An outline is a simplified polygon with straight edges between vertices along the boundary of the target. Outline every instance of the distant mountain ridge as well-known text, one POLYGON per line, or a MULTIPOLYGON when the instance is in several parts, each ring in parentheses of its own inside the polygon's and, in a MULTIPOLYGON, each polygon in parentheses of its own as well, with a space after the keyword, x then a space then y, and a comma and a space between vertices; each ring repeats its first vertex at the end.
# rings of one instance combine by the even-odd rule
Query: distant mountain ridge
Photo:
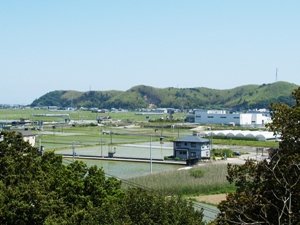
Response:
POLYGON ((150 106, 178 108, 190 109, 194 108, 219 109, 243 110, 257 108, 268 108, 271 103, 276 102, 282 102, 291 105, 293 101, 291 95, 292 91, 299 86, 292 83, 280 81, 274 83, 258 85, 245 85, 230 89, 220 90, 202 87, 194 88, 176 88, 172 87, 166 88, 158 88, 142 85, 135 86, 126 91, 91 91, 85 92, 61 90, 53 91, 46 94, 35 100, 31 105, 32 107, 41 106, 76 107, 93 107, 110 109, 111 108, 122 108, 129 109, 146 108, 150 106))

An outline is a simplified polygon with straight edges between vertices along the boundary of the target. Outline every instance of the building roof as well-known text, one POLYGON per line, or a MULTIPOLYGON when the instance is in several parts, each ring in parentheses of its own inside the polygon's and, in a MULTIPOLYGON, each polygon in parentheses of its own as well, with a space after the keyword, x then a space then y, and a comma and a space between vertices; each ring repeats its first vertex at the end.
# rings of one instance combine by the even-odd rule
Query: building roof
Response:
POLYGON ((14 130, 19 133, 24 137, 32 137, 37 135, 33 134, 30 130, 14 130))
POLYGON ((229 138, 248 138, 260 140, 266 141, 264 140, 275 140, 281 137, 279 136, 281 135, 274 135, 274 133, 269 131, 259 131, 241 130, 214 130, 212 131, 205 131, 201 132, 205 135, 210 136, 210 135, 215 136, 221 136, 229 138))
POLYGON ((209 142, 209 139, 202 138, 198 136, 191 135, 187 136, 181 137, 174 141, 177 142, 189 142, 198 143, 202 143, 209 142))

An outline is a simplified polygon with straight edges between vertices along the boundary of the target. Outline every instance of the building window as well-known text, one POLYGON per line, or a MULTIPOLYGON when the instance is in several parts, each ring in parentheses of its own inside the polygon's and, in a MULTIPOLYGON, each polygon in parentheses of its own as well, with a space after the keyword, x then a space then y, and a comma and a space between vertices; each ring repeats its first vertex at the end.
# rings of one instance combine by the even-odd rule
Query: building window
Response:
POLYGON ((208 149, 210 147, 207 145, 203 145, 202 147, 201 145, 201 149, 208 149))
POLYGON ((184 142, 184 145, 187 146, 189 144, 186 142, 184 142))
POLYGON ((232 117, 235 119, 240 119, 240 117, 232 117))
POLYGON ((179 151, 179 154, 182 155, 186 155, 186 151, 179 151))
POLYGON ((214 118, 214 116, 209 116, 206 118, 214 118))
POLYGON ((195 148, 196 147, 196 143, 191 143, 191 147, 195 148))
POLYGON ((180 142, 176 142, 176 146, 179 147, 181 146, 181 143, 180 142))
POLYGON ((228 117, 225 116, 221 116, 220 118, 224 119, 228 117))

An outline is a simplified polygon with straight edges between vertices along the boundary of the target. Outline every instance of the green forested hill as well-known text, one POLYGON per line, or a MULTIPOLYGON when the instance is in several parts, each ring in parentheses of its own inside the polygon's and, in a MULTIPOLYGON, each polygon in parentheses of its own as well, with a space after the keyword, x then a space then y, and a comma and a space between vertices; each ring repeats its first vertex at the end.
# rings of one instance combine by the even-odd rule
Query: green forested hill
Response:
POLYGON ((139 108, 147 108, 151 103, 158 107, 189 108, 222 108, 238 110, 253 108, 267 108, 273 102, 282 102, 290 105, 292 102, 291 93, 298 85, 286 82, 274 82, 276 83, 257 85, 247 85, 241 86, 231 89, 221 90, 211 89, 203 87, 195 88, 158 88, 141 85, 133 87, 126 91, 90 91, 86 92, 70 91, 55 91, 47 93, 34 101, 30 106, 54 106, 67 107, 71 106, 76 107, 120 108, 134 109, 139 108))

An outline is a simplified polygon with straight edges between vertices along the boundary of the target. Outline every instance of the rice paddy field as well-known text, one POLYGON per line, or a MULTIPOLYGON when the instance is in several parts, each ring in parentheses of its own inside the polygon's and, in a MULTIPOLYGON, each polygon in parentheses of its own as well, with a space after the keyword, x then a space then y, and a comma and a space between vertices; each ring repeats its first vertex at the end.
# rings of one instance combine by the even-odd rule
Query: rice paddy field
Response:
MULTIPOLYGON (((173 140, 180 136, 189 135, 192 133, 190 129, 177 126, 170 128, 170 123, 156 122, 152 123, 148 122, 149 118, 144 115, 138 115, 133 112, 95 113, 88 111, 54 111, 38 109, 0 109, 0 120, 19 120, 20 118, 33 121, 43 120, 45 124, 42 129, 31 129, 37 136, 37 146, 42 145, 46 151, 53 150, 59 153, 71 153, 73 147, 81 154, 89 154, 98 155, 107 154, 108 148, 116 147, 116 155, 123 157, 148 157, 149 153, 149 142, 159 143, 160 137, 164 137, 163 144, 157 144, 156 148, 153 152, 155 157, 162 159, 164 156, 172 154, 171 145, 173 140), (70 120, 79 122, 86 120, 96 121, 97 117, 109 116, 111 119, 109 123, 104 123, 100 126, 88 124, 83 125, 79 123, 72 125, 65 122, 66 114, 70 120), (134 147, 129 145, 145 145, 142 147, 134 147)), ((162 192, 186 195, 196 195, 218 193, 225 193, 231 191, 233 187, 228 184, 226 180, 226 165, 217 165, 205 164, 190 170, 170 171, 164 172, 145 176, 142 172, 140 177, 131 178, 134 183, 162 192)), ((245 146, 275 147, 279 143, 273 142, 266 142, 250 140, 213 139, 214 145, 245 146)), ((175 114, 175 118, 184 118, 183 113, 175 114)), ((158 118, 162 115, 150 115, 154 118, 158 118)), ((31 128, 35 128, 33 124, 31 128)))
MULTIPOLYGON (((74 142, 80 142, 82 146, 87 146, 100 145, 102 137, 102 144, 123 143, 135 143, 144 142, 151 136, 156 139, 163 135, 167 141, 171 141, 180 136, 191 134, 190 127, 186 127, 169 122, 147 122, 150 120, 160 119, 163 115, 143 115, 133 112, 118 112, 96 113, 90 111, 76 110, 59 110, 33 109, 27 108, 21 109, 0 109, 0 121, 11 120, 18 120, 22 119, 34 122, 40 121, 44 121, 43 131, 34 131, 47 149, 60 149, 68 147, 74 142), (67 119, 79 124, 83 121, 90 121, 96 123, 97 117, 109 117, 114 122, 103 123, 103 127, 93 126, 77 126, 73 127, 64 121, 67 119), (109 135, 101 135, 102 130, 113 132, 113 141, 111 142, 109 135), (132 126, 129 130, 127 125, 132 126)), ((229 139, 213 139, 214 144, 221 145, 249 146, 256 147, 277 147, 278 143, 271 141, 239 140, 229 139)), ((183 121, 185 113, 175 113, 173 118, 179 121, 183 121)), ((32 125, 32 128, 36 128, 36 125, 32 125)))
MULTIPOLYGON (((98 116, 104 117, 109 116, 114 120, 122 120, 128 122, 146 122, 150 119, 159 119, 164 115, 155 115, 153 114, 148 116, 134 112, 126 112, 128 111, 122 112, 123 111, 117 112, 95 113, 90 111, 78 110, 54 110, 42 109, 24 108, 22 109, 18 108, 14 109, 10 108, 8 109, 0 109, 0 120, 17 120, 21 118, 31 120, 41 120, 49 122, 56 122, 63 121, 65 116, 72 120, 96 120, 98 116), (56 116, 59 114, 64 116, 60 117, 56 116), (52 118, 50 115, 53 114, 52 118)), ((183 120, 186 113, 174 113, 174 119, 183 120)))

